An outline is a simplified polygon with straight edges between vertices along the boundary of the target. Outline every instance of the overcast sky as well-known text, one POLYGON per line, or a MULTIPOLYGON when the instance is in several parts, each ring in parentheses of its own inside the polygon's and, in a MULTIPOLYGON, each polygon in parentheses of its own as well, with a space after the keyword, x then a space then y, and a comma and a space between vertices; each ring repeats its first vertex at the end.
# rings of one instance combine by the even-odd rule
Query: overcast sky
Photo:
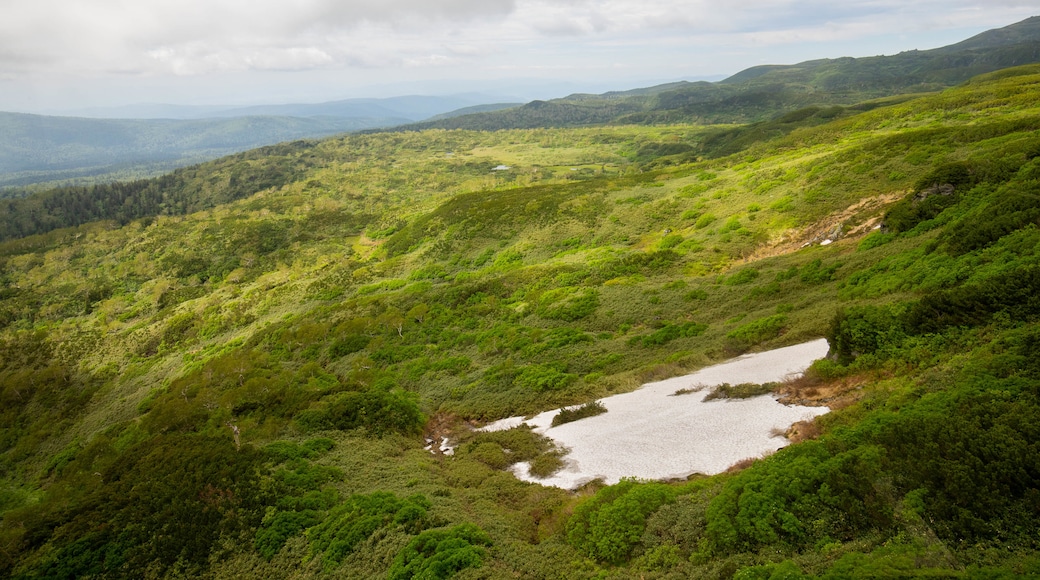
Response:
POLYGON ((990 28, 1001 27, 1040 13, 1040 0, 51 0, 0 0, 0 110, 34 112, 68 108, 149 102, 187 104, 247 104, 326 101, 354 97, 482 91, 514 95, 525 99, 564 96, 551 91, 566 89, 599 92, 685 79, 718 78, 758 64, 787 64, 815 58, 888 54, 948 45, 990 28))

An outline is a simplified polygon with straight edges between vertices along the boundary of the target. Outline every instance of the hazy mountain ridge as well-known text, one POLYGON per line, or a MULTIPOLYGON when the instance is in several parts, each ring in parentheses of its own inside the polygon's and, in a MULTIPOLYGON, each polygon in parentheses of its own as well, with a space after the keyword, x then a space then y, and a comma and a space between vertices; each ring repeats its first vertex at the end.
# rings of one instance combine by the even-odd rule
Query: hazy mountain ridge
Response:
POLYGON ((159 115, 150 119, 63 117, 0 112, 0 188, 26 186, 36 183, 128 173, 134 178, 148 177, 183 166, 262 146, 291 140, 317 138, 341 133, 399 125, 468 107, 489 97, 481 95, 461 95, 445 97, 408 96, 380 99, 352 99, 314 104, 295 104, 243 107, 181 107, 165 105, 143 106, 94 111, 101 115, 117 115, 126 110, 159 115))
POLYGON ((108 173, 119 168, 156 165, 168 168, 170 164, 185 165, 269 144, 303 138, 313 138, 374 127, 399 124, 403 119, 257 117, 241 117, 213 120, 116 120, 52 117, 0 112, 0 186, 23 186, 38 182, 108 173))
POLYGON ((454 118, 449 120, 406 125, 403 129, 456 128, 491 130, 509 128, 582 126, 603 123, 746 123, 766 120, 779 114, 807 106, 850 105, 863 101, 902 94, 930 92, 958 84, 983 73, 1040 61, 1040 17, 1034 17, 1006 27, 986 32, 956 44, 932 50, 903 52, 897 55, 860 58, 819 59, 791 65, 766 65, 749 68, 716 83, 672 83, 649 88, 593 95, 577 95, 530 104, 515 110, 454 118))
POLYGON ((106 180, 147 177, 172 168, 275 142, 364 130, 417 130, 432 128, 496 129, 585 126, 609 123, 649 124, 678 122, 703 124, 760 122, 805 107, 847 105, 898 94, 935 91, 989 71, 1040 61, 1040 25, 1036 17, 942 48, 883 57, 823 59, 792 65, 772 65, 748 69, 717 83, 684 81, 597 95, 579 94, 497 110, 481 107, 476 113, 466 109, 481 95, 442 97, 407 96, 382 99, 352 99, 314 104, 296 104, 229 108, 172 108, 165 111, 219 118, 247 115, 278 116, 253 120, 249 126, 233 119, 183 121, 183 126, 169 121, 113 120, 109 122, 44 117, 27 124, 24 117, 0 115, 0 187, 21 187, 60 180, 80 184, 106 180), (441 115, 424 123, 414 121, 441 115), (196 140, 192 134, 206 135, 196 140))

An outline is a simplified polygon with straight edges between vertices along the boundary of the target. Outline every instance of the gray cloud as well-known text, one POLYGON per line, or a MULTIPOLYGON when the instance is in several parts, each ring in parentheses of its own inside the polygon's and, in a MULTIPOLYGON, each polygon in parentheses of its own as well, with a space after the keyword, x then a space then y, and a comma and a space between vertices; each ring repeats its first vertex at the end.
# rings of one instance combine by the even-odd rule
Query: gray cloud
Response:
POLYGON ((342 38, 361 32, 361 36, 387 35, 505 17, 515 9, 515 0, 350 0, 302 0, 291 3, 274 0, 154 0, 132 3, 115 0, 77 2, 70 0, 37 0, 29 3, 6 1, 0 3, 0 69, 9 72, 34 68, 25 63, 51 63, 67 70, 107 70, 117 61, 121 67, 167 66, 174 72, 191 73, 237 69, 304 68, 327 66, 341 59, 344 65, 355 59, 369 60, 355 48, 343 45, 342 38))
MULTIPOLYGON (((976 30, 1003 25, 1039 12, 1035 0, 730 0, 511 0, 158 0, 0 0, 0 75, 8 92, 18 92, 20 78, 40 86, 59 86, 93 78, 139 78, 145 80, 199 78, 218 80, 254 73, 266 79, 278 71, 325 72, 332 77, 390 82, 422 76, 541 75, 611 75, 618 71, 635 71, 666 78, 733 72, 754 64, 838 55, 862 39, 914 37, 943 30, 976 30)), ((925 46, 911 40, 889 52, 925 46)))

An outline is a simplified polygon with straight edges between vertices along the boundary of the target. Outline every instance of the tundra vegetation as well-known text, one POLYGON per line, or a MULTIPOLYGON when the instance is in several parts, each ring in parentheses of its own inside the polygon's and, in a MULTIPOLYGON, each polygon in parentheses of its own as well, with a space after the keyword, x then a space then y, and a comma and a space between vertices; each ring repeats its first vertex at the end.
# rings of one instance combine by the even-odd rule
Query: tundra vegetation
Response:
MULTIPOLYGON (((4 204, 0 267, 0 577, 332 578, 775 578, 881 576, 1005 577, 1040 573, 1040 68, 1032 65, 980 77, 953 89, 870 107, 756 142, 718 159, 691 156, 718 128, 681 125, 381 133, 292 144, 192 167, 156 181, 96 190, 91 223, 42 222, 91 198, 67 189, 4 204), (592 401, 747 352, 820 338, 828 337, 833 353, 780 391, 835 407, 802 432, 816 435, 722 474, 676 482, 627 481, 570 492, 519 481, 507 469, 520 460, 548 472, 560 463, 560 451, 528 429, 481 434, 470 424, 592 401), (455 441, 454 455, 431 452, 425 439, 455 441)), ((719 395, 742 396, 755 390, 737 384, 719 395)))

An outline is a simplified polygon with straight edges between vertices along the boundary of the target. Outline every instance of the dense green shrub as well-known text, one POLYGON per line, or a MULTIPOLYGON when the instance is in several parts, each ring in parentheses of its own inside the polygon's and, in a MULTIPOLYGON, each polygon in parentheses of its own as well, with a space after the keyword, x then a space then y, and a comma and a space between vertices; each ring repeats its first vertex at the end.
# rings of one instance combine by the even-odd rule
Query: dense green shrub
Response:
POLYGON ((101 472, 98 485, 54 519, 30 520, 28 535, 31 543, 50 541, 54 549, 38 567, 38 577, 122 576, 124 570, 154 570, 160 574, 175 567, 189 571, 201 571, 221 537, 235 535, 258 524, 263 513, 259 476, 263 453, 247 445, 237 451, 230 439, 183 434, 174 434, 152 438, 129 448, 101 472))
POLYGON ((895 412, 880 413, 870 418, 860 429, 887 449, 885 466, 893 476, 896 487, 903 493, 918 491, 922 512, 940 537, 950 542, 996 541, 1003 545, 1029 545, 1035 542, 1036 519, 1040 512, 1040 401, 1036 381, 1013 378, 999 379, 977 374, 963 377, 945 390, 925 396, 919 402, 895 412))
POLYGON ((1025 321, 1034 320, 1040 315, 1040 266, 1027 266, 1001 273, 980 281, 930 293, 911 306, 905 317, 907 326, 915 333, 938 332, 951 326, 974 326, 988 322, 993 315, 1002 313, 1011 320, 1025 321))
POLYGON ((632 337, 629 342, 632 344, 640 344, 645 347, 659 346, 680 338, 696 337, 704 333, 709 328, 707 324, 692 322, 686 322, 678 324, 667 324, 648 335, 632 337))
POLYGON ((376 434, 395 432, 417 434, 425 423, 425 418, 419 408, 417 395, 401 389, 384 389, 377 386, 360 391, 353 391, 339 394, 297 414, 294 418, 299 427, 308 432, 326 429, 334 429, 347 430, 362 427, 376 434))
POLYGON ((556 426, 585 418, 602 414, 607 412, 606 407, 598 401, 594 401, 574 408, 564 407, 552 419, 551 426, 556 426))
POLYGON ((760 273, 758 269, 751 267, 743 269, 724 279, 723 283, 727 285, 738 285, 747 284, 753 281, 759 277, 760 273))
POLYGON ((664 504, 674 501, 675 491, 666 485, 653 483, 640 483, 630 480, 625 480, 601 490, 578 505, 567 525, 567 541, 586 556, 603 562, 618 563, 628 560, 639 545, 649 516, 664 504))
POLYGON ((427 525, 427 513, 431 505, 428 499, 421 495, 415 495, 402 499, 390 492, 376 492, 368 495, 357 494, 350 496, 344 503, 330 511, 322 523, 308 530, 312 552, 321 554, 323 562, 329 567, 339 564, 361 542, 365 541, 380 529, 393 525, 398 526, 410 533, 417 533, 427 525))
POLYGON ((272 516, 263 520, 261 528, 257 532, 254 544, 260 555, 269 560, 279 551, 288 539, 317 524, 322 520, 317 511, 308 509, 299 511, 275 511, 272 516))
POLYGON ((775 315, 749 322, 738 327, 727 334, 727 337, 736 341, 743 346, 749 346, 757 344, 776 337, 780 334, 787 323, 787 317, 782 314, 775 315))
POLYGON ((841 267, 840 263, 827 266, 823 266, 821 259, 815 259, 802 267, 799 271, 799 276, 801 281, 806 284, 819 285, 830 281, 834 279, 834 273, 841 267))
POLYGON ((577 380, 577 375, 564 372, 558 366, 535 364, 523 367, 516 376, 515 384, 524 389, 536 392, 554 391, 563 389, 577 380))
POLYGON ((881 474, 882 448, 864 446, 845 451, 832 452, 824 445, 814 442, 805 443, 786 449, 771 460, 757 463, 737 475, 709 505, 706 535, 711 554, 723 554, 757 550, 760 546, 775 545, 790 549, 802 549, 822 540, 846 540, 865 530, 889 526, 892 517, 887 499, 879 495, 876 486, 881 474))
POLYGON ((490 538, 483 530, 472 524, 467 523, 444 529, 434 529, 423 532, 410 541, 396 556, 388 574, 389 580, 445 580, 461 570, 480 566, 487 552, 485 547, 493 544, 490 538))
POLYGON ((335 339, 328 348, 329 355, 333 358, 337 358, 349 355, 362 350, 369 344, 371 338, 367 336, 359 334, 354 334, 335 339))
POLYGON ((884 349, 898 346, 906 336, 905 326, 902 319, 902 311, 894 307, 865 306, 861 307, 839 310, 831 322, 827 336, 831 351, 843 363, 848 363, 859 355, 873 353, 884 349))
POLYGON ((962 217, 950 225, 941 238, 953 255, 960 255, 989 246, 1005 235, 1029 225, 1040 225, 1040 180, 1035 178, 1028 181, 1014 181, 998 189, 962 217))

